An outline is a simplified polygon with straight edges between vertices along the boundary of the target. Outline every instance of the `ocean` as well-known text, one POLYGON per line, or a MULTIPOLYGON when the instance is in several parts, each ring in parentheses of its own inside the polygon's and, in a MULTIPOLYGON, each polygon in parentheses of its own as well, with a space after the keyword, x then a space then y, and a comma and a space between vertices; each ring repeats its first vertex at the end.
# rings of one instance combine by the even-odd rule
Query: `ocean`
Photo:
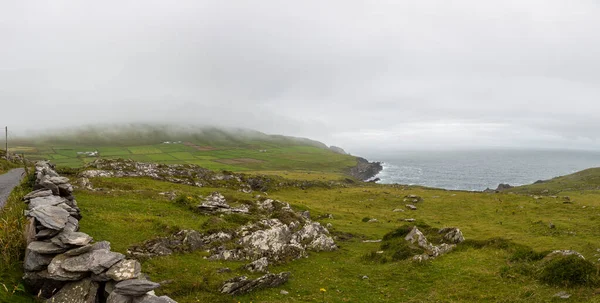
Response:
POLYGON ((600 152, 561 150, 475 150, 471 151, 403 151, 391 153, 367 155, 370 161, 383 161, 383 171, 376 176, 382 180, 378 183, 391 184, 395 183, 411 185, 421 185, 431 187, 457 190, 480 191, 489 188, 494 189, 501 183, 507 183, 514 186, 519 185, 530 184, 538 180, 542 180, 573 173, 585 169, 593 167, 600 167, 600 152))

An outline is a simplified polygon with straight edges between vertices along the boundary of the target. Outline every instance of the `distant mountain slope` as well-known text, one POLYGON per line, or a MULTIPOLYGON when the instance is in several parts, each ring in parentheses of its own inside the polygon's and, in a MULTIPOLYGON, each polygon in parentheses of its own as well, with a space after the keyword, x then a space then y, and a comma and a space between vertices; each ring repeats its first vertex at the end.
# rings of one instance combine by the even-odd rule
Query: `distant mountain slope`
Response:
POLYGON ((113 146, 152 145, 167 141, 188 141, 197 144, 224 147, 238 147, 275 144, 280 146, 304 145, 327 149, 326 145, 318 141, 302 138, 279 135, 268 135, 264 133, 252 130, 237 128, 226 128, 191 126, 180 126, 164 124, 129 124, 125 125, 89 126, 77 128, 71 128, 51 131, 27 138, 20 138, 15 141, 20 145, 42 145, 46 144, 59 145, 100 146, 113 146))
POLYGON ((540 180, 533 184, 516 187, 502 190, 504 192, 526 193, 531 194, 554 194, 565 191, 588 190, 600 190, 600 168, 591 168, 572 174, 558 177, 548 180, 540 180))
POLYGON ((314 140, 280 135, 270 135, 247 129, 201 127, 148 124, 131 124, 129 125, 92 126, 54 131, 28 138, 12 140, 12 152, 25 154, 28 159, 48 159, 59 166, 80 167, 98 158, 112 159, 121 158, 130 159, 140 162, 151 162, 169 164, 194 164, 212 170, 289 172, 294 171, 337 173, 341 178, 350 175, 358 179, 367 179, 372 177, 382 169, 378 165, 345 153, 340 153, 341 148, 330 149, 326 144, 314 140))

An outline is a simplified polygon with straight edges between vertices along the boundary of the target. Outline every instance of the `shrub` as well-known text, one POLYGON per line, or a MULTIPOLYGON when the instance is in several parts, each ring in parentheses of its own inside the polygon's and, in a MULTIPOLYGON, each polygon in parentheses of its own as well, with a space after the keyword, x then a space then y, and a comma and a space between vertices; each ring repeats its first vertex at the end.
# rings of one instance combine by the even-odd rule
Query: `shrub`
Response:
POLYGON ((574 255, 570 255, 568 256, 559 256, 543 264, 539 276, 540 280, 551 285, 564 286, 570 287, 580 285, 593 285, 598 283, 598 278, 594 264, 589 261, 574 255))

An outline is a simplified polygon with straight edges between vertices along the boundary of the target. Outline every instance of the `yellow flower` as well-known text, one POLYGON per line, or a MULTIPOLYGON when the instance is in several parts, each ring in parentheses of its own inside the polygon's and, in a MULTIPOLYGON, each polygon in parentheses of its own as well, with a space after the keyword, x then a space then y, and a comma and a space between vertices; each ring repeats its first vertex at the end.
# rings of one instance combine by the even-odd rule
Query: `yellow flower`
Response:
POLYGON ((320 292, 326 292, 326 289, 324 288, 320 288, 320 292))

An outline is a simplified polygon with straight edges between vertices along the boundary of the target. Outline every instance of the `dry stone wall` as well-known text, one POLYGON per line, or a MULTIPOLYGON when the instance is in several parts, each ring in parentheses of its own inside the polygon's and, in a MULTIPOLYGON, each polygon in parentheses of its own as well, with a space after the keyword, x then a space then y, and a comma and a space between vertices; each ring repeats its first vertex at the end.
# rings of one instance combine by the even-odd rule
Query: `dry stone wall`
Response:
POLYGON ((126 259, 125 255, 111 251, 110 243, 105 241, 95 242, 91 236, 79 231, 80 210, 73 195, 73 188, 68 178, 60 176, 49 162, 42 161, 35 163, 36 177, 34 190, 23 198, 29 207, 26 212, 29 222, 25 232, 27 240, 24 264, 25 271, 23 280, 31 291, 50 302, 57 303, 151 303, 171 303, 175 301, 166 296, 157 297, 153 291, 161 285, 150 281, 141 272, 141 265, 137 260, 126 259))

